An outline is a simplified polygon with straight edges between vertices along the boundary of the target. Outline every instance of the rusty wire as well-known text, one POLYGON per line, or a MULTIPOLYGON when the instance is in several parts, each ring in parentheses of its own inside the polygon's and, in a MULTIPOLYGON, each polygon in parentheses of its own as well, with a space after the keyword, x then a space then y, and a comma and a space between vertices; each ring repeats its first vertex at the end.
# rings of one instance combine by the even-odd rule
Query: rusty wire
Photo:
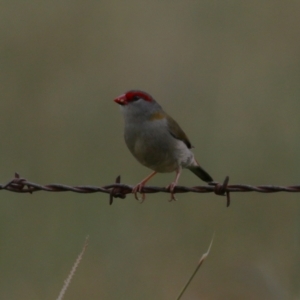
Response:
MULTIPOLYGON (((11 192, 24 193, 32 193, 37 191, 58 192, 62 192, 69 191, 79 193, 93 193, 100 192, 109 194, 109 204, 113 204, 113 198, 120 198, 124 199, 126 195, 132 193, 133 186, 124 184, 121 184, 121 177, 118 176, 114 184, 106 185, 101 187, 93 186, 71 186, 60 184, 54 184, 42 185, 27 181, 25 178, 21 178, 19 174, 15 172, 15 177, 7 183, 2 185, 0 183, 0 190, 6 190, 11 192)), ((300 185, 288 186, 281 186, 265 185, 255 186, 240 184, 232 185, 228 185, 229 178, 228 175, 222 183, 213 182, 206 186, 196 186, 192 187, 176 186, 173 193, 185 193, 189 192, 198 193, 209 193, 213 192, 218 195, 226 196, 227 208, 230 204, 230 192, 256 192, 265 193, 288 192, 300 192, 300 185)), ((169 189, 164 187, 144 186, 141 193, 157 193, 159 192, 170 193, 169 189)))

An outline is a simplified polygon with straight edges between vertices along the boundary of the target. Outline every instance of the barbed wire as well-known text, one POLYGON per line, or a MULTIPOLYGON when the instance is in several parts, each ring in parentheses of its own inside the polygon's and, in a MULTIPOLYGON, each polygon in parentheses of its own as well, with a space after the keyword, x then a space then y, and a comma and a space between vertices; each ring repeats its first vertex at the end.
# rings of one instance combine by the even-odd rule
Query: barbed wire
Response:
MULTIPOLYGON (((0 183, 0 190, 4 190, 12 192, 23 193, 31 193, 39 191, 54 192, 64 192, 68 191, 78 193, 83 193, 87 194, 100 192, 109 194, 109 204, 113 204, 113 198, 120 198, 125 199, 126 195, 132 193, 133 186, 124 184, 121 184, 121 176, 117 177, 114 184, 106 185, 101 187, 93 186, 71 186, 60 184, 52 184, 42 185, 28 181, 17 173, 15 173, 15 177, 7 183, 2 185, 0 183)), ((265 193, 288 192, 300 192, 300 185, 288 186, 284 186, 264 185, 254 186, 242 184, 228 185, 229 181, 229 177, 227 176, 223 183, 213 182, 206 186, 196 186, 192 187, 176 186, 173 193, 185 193, 189 192, 198 193, 211 193, 213 192, 217 195, 226 196, 227 208, 230 204, 230 192, 254 192, 265 193)), ((166 193, 170 193, 169 189, 165 187, 144 186, 140 192, 144 194, 148 194, 161 192, 166 193)))

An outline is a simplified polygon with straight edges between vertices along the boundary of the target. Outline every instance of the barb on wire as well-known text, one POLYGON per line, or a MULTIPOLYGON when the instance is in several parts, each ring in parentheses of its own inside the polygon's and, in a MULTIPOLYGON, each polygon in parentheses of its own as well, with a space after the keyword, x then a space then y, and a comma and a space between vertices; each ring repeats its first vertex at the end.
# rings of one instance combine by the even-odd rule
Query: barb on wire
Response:
MULTIPOLYGON (((95 193, 100 192, 109 194, 109 204, 113 204, 113 198, 120 198, 125 199, 126 195, 132 193, 133 186, 120 183, 122 177, 118 176, 113 184, 107 185, 101 187, 93 186, 71 186, 60 184, 52 184, 42 185, 28 181, 17 173, 15 173, 15 177, 13 179, 2 185, 0 183, 0 190, 4 190, 12 192, 23 193, 31 193, 39 191, 54 192, 64 192, 68 191, 78 193, 95 193)), ((228 175, 222 183, 213 182, 206 186, 196 186, 192 187, 176 186, 173 193, 185 193, 189 192, 198 193, 211 193, 213 192, 218 195, 226 196, 227 202, 227 208, 230 204, 230 193, 235 192, 256 192, 265 193, 288 192, 300 192, 300 185, 288 186, 280 186, 266 185, 254 186, 242 184, 228 185, 229 181, 228 175)), ((169 189, 164 187, 144 186, 141 191, 143 193, 157 193, 159 192, 170 193, 169 189)))

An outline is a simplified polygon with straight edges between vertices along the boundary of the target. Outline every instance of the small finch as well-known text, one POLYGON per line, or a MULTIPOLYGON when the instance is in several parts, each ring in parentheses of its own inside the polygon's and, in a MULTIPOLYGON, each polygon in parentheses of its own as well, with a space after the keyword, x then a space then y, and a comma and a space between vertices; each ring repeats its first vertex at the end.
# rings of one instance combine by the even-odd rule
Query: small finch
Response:
MULTIPOLYGON (((134 187, 132 191, 138 200, 137 193, 141 193, 143 186, 157 173, 176 172, 175 180, 168 187, 171 194, 171 200, 175 200, 174 193, 174 189, 178 182, 179 177, 183 168, 188 169, 205 182, 213 182, 212 178, 199 164, 196 160, 191 150, 192 146, 187 136, 174 119, 170 117, 154 99, 148 93, 137 90, 131 90, 113 100, 120 105, 125 121, 125 128, 124 135, 126 144, 133 156, 143 165, 153 170, 153 172, 134 187)), ((142 200, 146 196, 142 193, 142 200)))

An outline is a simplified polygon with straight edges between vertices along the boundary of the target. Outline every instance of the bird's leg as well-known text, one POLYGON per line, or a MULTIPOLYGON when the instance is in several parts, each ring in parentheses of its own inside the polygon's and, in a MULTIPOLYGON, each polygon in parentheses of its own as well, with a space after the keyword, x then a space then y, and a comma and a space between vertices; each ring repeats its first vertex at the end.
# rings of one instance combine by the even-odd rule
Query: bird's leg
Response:
POLYGON ((145 195, 146 194, 142 193, 142 198, 143 199, 139 199, 137 195, 138 191, 140 194, 142 189, 143 188, 147 181, 148 181, 158 172, 152 172, 151 174, 144 179, 134 187, 133 186, 132 193, 134 193, 135 199, 139 201, 140 200, 141 200, 142 203, 145 199, 145 195))
POLYGON ((171 199, 168 201, 174 201, 172 200, 176 201, 176 199, 174 195, 174 189, 176 186, 178 182, 181 172, 181 167, 177 167, 179 168, 176 171, 176 175, 174 183, 173 181, 168 187, 167 185, 167 190, 168 188, 171 194, 171 199))

